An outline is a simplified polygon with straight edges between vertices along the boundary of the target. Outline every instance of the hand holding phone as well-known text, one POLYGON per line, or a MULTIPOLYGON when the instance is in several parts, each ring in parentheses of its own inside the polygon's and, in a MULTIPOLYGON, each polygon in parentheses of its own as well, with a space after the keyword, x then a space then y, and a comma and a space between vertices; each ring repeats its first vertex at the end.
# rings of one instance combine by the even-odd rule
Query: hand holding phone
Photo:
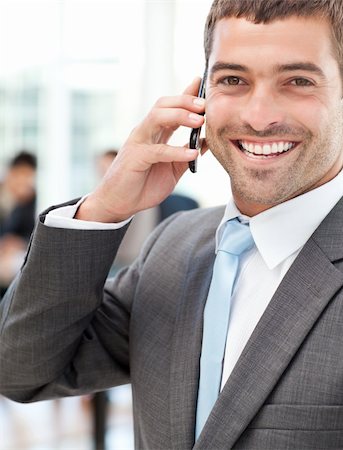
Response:
MULTIPOLYGON (((200 152, 201 148, 200 141, 201 127, 197 128, 193 128, 190 135, 189 148, 192 149, 196 149, 200 152)), ((206 98, 205 97, 206 71, 201 81, 198 93, 198 97, 202 98, 206 98)), ((194 160, 189 162, 189 168, 192 173, 196 173, 197 171, 197 160, 194 160)), ((202 113, 203 116, 206 113, 202 113)))

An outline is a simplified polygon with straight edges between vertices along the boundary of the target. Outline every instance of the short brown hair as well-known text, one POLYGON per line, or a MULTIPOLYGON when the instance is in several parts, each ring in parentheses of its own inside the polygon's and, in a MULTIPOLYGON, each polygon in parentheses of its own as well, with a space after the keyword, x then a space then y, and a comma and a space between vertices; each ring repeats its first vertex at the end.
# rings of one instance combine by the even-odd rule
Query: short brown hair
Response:
POLYGON ((207 18, 204 35, 204 42, 206 65, 207 66, 213 42, 213 35, 215 26, 218 21, 226 17, 244 18, 255 23, 267 23, 278 19, 282 19, 293 16, 302 17, 322 17, 328 19, 331 24, 335 54, 340 68, 341 74, 343 74, 343 0, 214 0, 207 18))

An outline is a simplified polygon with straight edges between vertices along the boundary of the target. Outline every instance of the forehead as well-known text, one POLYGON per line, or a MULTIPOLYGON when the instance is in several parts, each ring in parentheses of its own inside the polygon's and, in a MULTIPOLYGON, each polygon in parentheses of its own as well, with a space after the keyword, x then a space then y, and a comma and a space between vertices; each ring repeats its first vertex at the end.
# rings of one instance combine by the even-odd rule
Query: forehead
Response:
POLYGON ((209 67, 218 61, 240 62, 244 59, 246 64, 259 64, 286 63, 292 61, 312 61, 320 65, 327 65, 330 58, 333 64, 337 64, 334 58, 334 54, 331 30, 331 26, 327 20, 319 18, 308 18, 290 17, 282 20, 277 20, 266 24, 262 23, 256 24, 243 18, 225 18, 218 21, 214 30, 212 47, 209 62, 209 67))
POLYGON ((8 172, 16 176, 23 175, 31 175, 35 173, 35 169, 31 166, 27 164, 20 164, 20 165, 12 167, 10 171, 8 172))

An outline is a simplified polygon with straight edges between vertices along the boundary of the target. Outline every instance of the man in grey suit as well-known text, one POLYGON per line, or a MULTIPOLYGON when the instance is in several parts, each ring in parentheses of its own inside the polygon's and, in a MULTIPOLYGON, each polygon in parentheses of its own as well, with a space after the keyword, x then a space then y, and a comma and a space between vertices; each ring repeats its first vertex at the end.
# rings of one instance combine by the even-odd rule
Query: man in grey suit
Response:
POLYGON ((195 98, 200 80, 195 80, 181 96, 161 98, 141 124, 134 129, 103 181, 87 198, 56 207, 43 214, 38 222, 23 268, 1 305, 0 334, 0 392, 12 399, 25 402, 97 391, 130 381, 133 389, 135 441, 136 449, 274 449, 343 449, 343 174, 343 136, 342 87, 343 61, 343 3, 339 0, 216 0, 213 4, 205 28, 206 79, 206 144, 230 175, 233 196, 226 207, 183 212, 164 221, 151 236, 135 263, 105 284, 107 273, 131 216, 164 200, 197 154, 189 149, 167 145, 170 137, 179 126, 198 127, 204 123, 205 100, 195 98), (220 393, 198 439, 195 434, 204 308, 208 294, 216 248, 224 223, 236 217, 249 224, 255 245, 243 255, 232 298, 220 393))

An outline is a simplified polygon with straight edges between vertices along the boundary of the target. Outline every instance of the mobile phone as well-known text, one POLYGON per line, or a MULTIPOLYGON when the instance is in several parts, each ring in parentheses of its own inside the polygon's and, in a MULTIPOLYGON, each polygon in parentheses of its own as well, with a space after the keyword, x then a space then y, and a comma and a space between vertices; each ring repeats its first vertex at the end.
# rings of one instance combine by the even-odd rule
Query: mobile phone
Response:
MULTIPOLYGON (((193 128, 190 134, 189 147, 191 149, 196 149, 200 152, 201 149, 200 142, 201 127, 197 128, 193 128)), ((202 98, 206 98, 205 97, 206 71, 201 81, 198 93, 198 97, 202 98)), ((196 173, 197 171, 197 160, 194 160, 189 162, 189 168, 192 173, 196 173)), ((204 115, 204 113, 201 114, 204 115)))

